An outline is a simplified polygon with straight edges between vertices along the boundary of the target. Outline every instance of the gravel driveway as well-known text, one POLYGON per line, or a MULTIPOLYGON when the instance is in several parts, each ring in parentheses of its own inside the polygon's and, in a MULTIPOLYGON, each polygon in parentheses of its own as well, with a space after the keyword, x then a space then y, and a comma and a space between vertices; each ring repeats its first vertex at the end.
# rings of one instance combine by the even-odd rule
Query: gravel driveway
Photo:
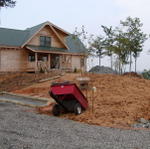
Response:
POLYGON ((0 149, 150 149, 150 131, 142 130, 124 130, 94 126, 87 125, 72 121, 44 115, 39 115, 32 112, 25 111, 30 108, 15 105, 7 103, 0 103, 0 149))

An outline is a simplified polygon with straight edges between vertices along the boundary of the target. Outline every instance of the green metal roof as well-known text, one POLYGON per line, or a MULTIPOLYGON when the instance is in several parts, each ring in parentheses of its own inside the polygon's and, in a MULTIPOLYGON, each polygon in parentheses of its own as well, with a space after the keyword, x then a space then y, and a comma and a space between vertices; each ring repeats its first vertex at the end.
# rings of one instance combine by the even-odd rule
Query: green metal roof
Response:
MULTIPOLYGON (((30 28, 28 28, 25 30, 19 30, 4 28, 0 28, 0 46, 15 46, 20 47, 28 40, 39 30, 48 22, 44 22, 44 23, 38 25, 30 28)), ((64 52, 79 53, 86 53, 87 50, 85 48, 82 42, 76 37, 72 35, 68 35, 66 38, 65 42, 69 49, 70 50, 65 50, 61 48, 57 48, 51 47, 49 50, 55 49, 56 51, 60 50, 64 52)), ((40 50, 44 50, 44 47, 39 47, 40 50)), ((35 49, 35 46, 34 47, 35 49)), ((37 49, 38 51, 38 48, 37 49)))
POLYGON ((11 46, 21 46, 25 41, 28 34, 28 31, 16 30, 4 28, 0 28, 0 45, 11 46))
POLYGON ((63 52, 67 52, 67 49, 62 48, 50 47, 36 46, 32 45, 28 45, 26 46, 34 50, 39 51, 52 51, 63 52))
POLYGON ((66 43, 69 49, 68 51, 72 53, 87 53, 87 51, 80 39, 76 36, 74 35, 69 35, 71 36, 67 36, 66 39, 66 43))
POLYGON ((33 27, 29 28, 26 29, 26 30, 28 33, 26 37, 25 36, 26 40, 25 38, 26 41, 31 38, 34 34, 44 26, 47 22, 43 22, 45 23, 42 23, 33 27))

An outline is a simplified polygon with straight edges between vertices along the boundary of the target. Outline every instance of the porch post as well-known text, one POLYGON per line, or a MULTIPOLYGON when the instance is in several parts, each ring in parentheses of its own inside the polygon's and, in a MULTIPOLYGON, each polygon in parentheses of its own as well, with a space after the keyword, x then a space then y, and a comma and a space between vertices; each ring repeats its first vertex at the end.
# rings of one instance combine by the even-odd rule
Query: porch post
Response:
POLYGON ((37 64, 38 62, 38 57, 36 52, 35 54, 35 72, 39 71, 38 70, 37 64))
POLYGON ((50 71, 51 67, 51 59, 50 61, 51 57, 50 56, 52 55, 48 54, 48 68, 50 71))

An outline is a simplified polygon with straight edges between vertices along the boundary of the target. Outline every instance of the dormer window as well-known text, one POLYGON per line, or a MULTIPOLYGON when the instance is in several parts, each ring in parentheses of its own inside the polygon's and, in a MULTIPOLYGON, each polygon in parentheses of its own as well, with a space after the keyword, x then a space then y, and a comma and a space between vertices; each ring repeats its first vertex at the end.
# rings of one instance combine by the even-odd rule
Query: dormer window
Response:
POLYGON ((49 47, 51 46, 51 37, 44 36, 40 36, 40 46, 49 47))

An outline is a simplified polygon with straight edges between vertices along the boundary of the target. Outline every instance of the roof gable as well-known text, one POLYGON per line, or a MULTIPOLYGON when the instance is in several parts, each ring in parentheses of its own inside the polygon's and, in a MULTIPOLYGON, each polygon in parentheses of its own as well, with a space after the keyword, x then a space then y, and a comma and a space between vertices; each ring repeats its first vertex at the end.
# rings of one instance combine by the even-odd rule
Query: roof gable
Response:
POLYGON ((28 33, 26 37, 25 42, 26 42, 37 32, 42 28, 43 28, 43 27, 45 23, 41 23, 43 24, 40 24, 30 28, 27 28, 26 30, 28 33))
MULTIPOLYGON (((61 38, 54 28, 50 22, 46 22, 41 24, 40 24, 36 26, 29 28, 25 29, 29 32, 28 36, 26 36, 26 40, 22 45, 21 47, 24 47, 37 33, 41 31, 41 28, 42 30, 45 26, 49 26, 50 28, 54 33, 60 42, 68 49, 67 45, 66 44, 61 38)), ((56 28, 59 29, 61 28, 56 28)))
POLYGON ((44 27, 34 36, 33 37, 25 46, 29 45, 40 46, 40 36, 52 37, 51 38, 51 47, 64 48, 67 50, 67 49, 61 41, 60 43, 60 41, 56 35, 53 31, 49 26, 46 26, 44 27))

